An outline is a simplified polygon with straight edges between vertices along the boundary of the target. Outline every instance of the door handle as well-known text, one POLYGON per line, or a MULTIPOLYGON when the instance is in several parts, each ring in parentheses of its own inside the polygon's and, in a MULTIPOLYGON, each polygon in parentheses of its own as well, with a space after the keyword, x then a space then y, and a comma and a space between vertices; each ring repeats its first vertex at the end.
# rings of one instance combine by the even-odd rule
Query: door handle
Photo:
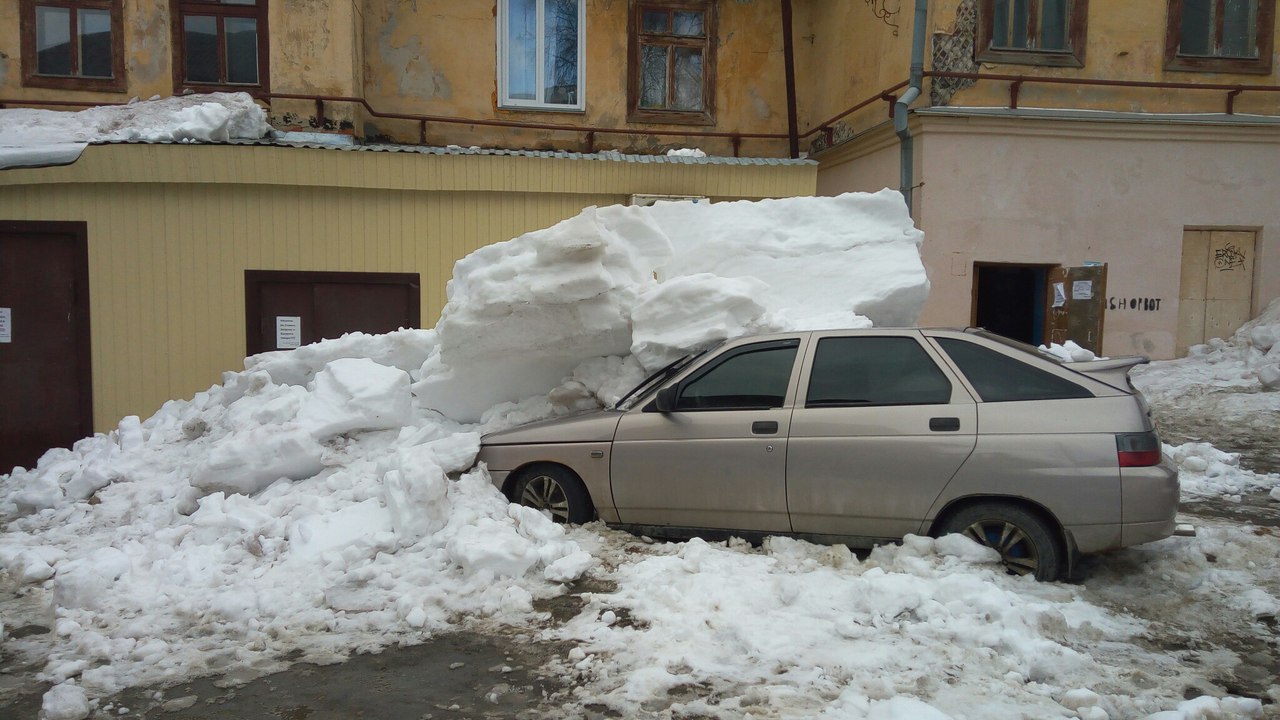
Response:
POLYGON ((774 421, 754 421, 751 429, 753 434, 776 434, 778 431, 778 422, 774 421))
POLYGON ((929 420, 929 429, 932 431, 958 431, 960 428, 960 421, 958 417, 934 417, 929 420))

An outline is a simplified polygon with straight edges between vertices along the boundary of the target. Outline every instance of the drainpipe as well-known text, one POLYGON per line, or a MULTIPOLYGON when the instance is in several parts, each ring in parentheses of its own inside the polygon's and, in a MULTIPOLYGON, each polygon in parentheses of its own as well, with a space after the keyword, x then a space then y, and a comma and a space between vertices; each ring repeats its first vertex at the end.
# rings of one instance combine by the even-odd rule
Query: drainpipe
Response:
POLYGON ((781 4, 783 37, 784 41, 784 55, 788 121, 789 151, 790 157, 794 159, 799 157, 799 146, 796 89, 794 60, 792 4, 791 0, 782 0, 781 4))
POLYGON ((896 102, 894 110, 894 129, 901 141, 900 164, 900 191, 904 197, 910 214, 914 219, 915 215, 913 200, 914 174, 914 142, 908 125, 909 105, 920 96, 923 76, 923 63, 928 0, 916 0, 913 27, 913 35, 909 87, 896 102))

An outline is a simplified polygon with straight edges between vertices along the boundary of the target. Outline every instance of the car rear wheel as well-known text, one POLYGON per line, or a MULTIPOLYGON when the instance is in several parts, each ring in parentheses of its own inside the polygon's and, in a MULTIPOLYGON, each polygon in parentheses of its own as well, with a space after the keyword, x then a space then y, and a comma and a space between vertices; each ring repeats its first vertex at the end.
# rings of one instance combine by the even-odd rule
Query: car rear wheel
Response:
POLYGON ((1048 581, 1057 579, 1062 573, 1064 554, 1052 528, 1034 513, 1016 505, 1005 503, 987 502, 966 506, 948 517, 937 532, 938 536, 954 533, 961 534, 1000 553, 1001 560, 1010 574, 1034 576, 1037 580, 1048 581))
POLYGON ((553 465, 539 465, 528 468, 513 486, 512 501, 521 505, 549 513, 555 522, 578 524, 590 521, 593 515, 593 509, 587 492, 577 475, 563 466, 553 465))

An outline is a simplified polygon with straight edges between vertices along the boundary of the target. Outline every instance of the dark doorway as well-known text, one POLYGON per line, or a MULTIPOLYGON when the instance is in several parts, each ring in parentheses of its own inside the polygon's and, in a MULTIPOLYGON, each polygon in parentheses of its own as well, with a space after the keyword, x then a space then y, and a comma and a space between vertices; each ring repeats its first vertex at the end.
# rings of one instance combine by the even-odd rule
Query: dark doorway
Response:
POLYGON ((1044 317, 1046 281, 1048 269, 1053 266, 975 263, 975 276, 973 324, 1005 337, 1035 345, 1044 343, 1044 317))
POLYGON ((45 451, 54 447, 67 447, 92 433, 92 406, 87 229, 85 222, 0 222, 0 475, 19 467, 31 468, 45 451))
POLYGON ((324 339, 336 338, 347 332, 383 333, 402 328, 415 328, 420 326, 420 281, 417 273, 306 272, 245 270, 247 355, 282 349, 289 349, 324 339))

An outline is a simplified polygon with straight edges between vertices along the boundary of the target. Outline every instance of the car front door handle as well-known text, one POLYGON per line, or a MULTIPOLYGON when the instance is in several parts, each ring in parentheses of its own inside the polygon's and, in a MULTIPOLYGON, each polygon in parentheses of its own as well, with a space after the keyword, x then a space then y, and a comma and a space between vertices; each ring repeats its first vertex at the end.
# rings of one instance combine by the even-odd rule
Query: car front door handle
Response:
POLYGON ((755 421, 752 425, 752 433, 760 435, 763 434, 776 434, 778 431, 778 422, 774 421, 755 421))
POLYGON ((960 421, 958 417, 935 417, 930 419, 928 428, 932 431, 958 431, 960 428, 960 421))

